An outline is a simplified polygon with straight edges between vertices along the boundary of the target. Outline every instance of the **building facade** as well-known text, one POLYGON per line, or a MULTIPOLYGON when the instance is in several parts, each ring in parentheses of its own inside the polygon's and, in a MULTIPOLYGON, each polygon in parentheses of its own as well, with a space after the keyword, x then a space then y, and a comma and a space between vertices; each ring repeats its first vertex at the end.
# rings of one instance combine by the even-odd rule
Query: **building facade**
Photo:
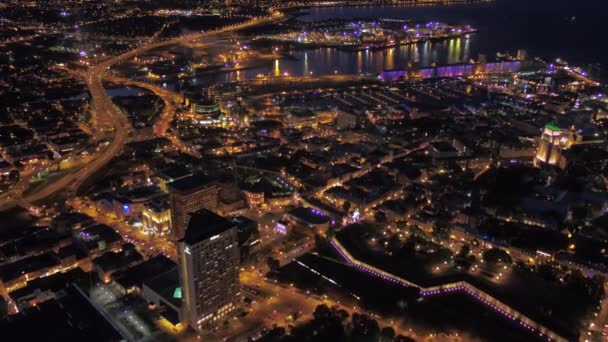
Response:
POLYGON ((560 128, 554 124, 547 124, 544 129, 540 141, 535 160, 537 164, 545 163, 553 165, 557 164, 560 158, 562 149, 567 148, 568 142, 567 134, 560 128))
POLYGON ((179 241, 180 278, 182 290, 182 316, 186 323, 196 330, 201 331, 224 321, 234 313, 240 301, 240 288, 239 277, 240 257, 238 241, 238 232, 236 224, 208 210, 204 209, 192 214, 184 238, 179 241))
POLYGON ((199 175, 192 175, 194 176, 184 178, 169 184, 169 200, 171 211, 171 222, 173 235, 177 241, 184 236, 185 229, 188 225, 189 215, 202 209, 207 209, 213 211, 217 211, 219 200, 219 194, 220 188, 218 184, 205 176, 199 175))
POLYGON ((169 207, 166 203, 154 203, 154 202, 145 206, 144 210, 142 214, 143 228, 147 231, 157 236, 165 236, 171 234, 171 211, 169 207))
POLYGON ((562 128, 553 123, 549 123, 544 128, 539 143, 535 159, 534 161, 536 165, 548 164, 557 166, 563 169, 566 167, 568 162, 564 152, 574 147, 579 146, 602 145, 605 141, 604 135, 596 130, 591 130, 573 127, 567 128, 562 128))

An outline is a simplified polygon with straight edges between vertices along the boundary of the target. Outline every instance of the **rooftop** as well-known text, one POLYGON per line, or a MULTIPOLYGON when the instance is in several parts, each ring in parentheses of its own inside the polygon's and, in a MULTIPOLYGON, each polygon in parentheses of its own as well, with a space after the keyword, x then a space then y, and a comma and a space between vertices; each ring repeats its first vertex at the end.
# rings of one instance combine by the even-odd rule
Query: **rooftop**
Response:
POLYGON ((67 272, 59 273, 46 277, 39 278, 28 282, 27 286, 12 292, 10 295, 13 299, 17 300, 22 297, 27 296, 38 290, 45 291, 49 290, 55 292, 65 289, 68 284, 76 282, 76 283, 84 281, 89 279, 89 274, 85 272, 80 268, 76 268, 67 272))
POLYGON ((194 244, 200 242, 218 234, 220 234, 231 228, 236 227, 235 223, 206 209, 203 209, 197 212, 192 213, 185 235, 182 241, 186 242, 188 244, 194 244))
POLYGON ((24 274, 52 267, 59 265, 59 259, 52 253, 43 254, 34 256, 19 260, 13 263, 2 265, 0 268, 0 278, 4 281, 9 281, 17 278, 24 274))
POLYGON ((181 307, 181 290, 179 278, 179 273, 177 267, 175 267, 170 270, 160 274, 155 277, 143 282, 143 285, 149 288, 158 294, 163 298, 177 307, 181 307))
POLYGON ((191 176, 179 179, 168 184, 169 188, 174 192, 185 193, 191 193, 201 189, 206 186, 214 182, 216 180, 202 173, 198 173, 191 176))
POLYGON ((110 227, 106 225, 102 224, 98 224, 98 225, 87 227, 79 231, 75 237, 78 241, 86 246, 88 250, 97 248, 102 249, 106 248, 108 244, 119 241, 123 238, 110 227))
POLYGON ((323 224, 329 222, 330 219, 318 210, 310 208, 299 207, 290 211, 288 214, 300 220, 304 221, 308 223, 317 225, 318 224, 323 224))
POLYGON ((192 171, 184 165, 174 164, 164 169, 158 173, 158 177, 168 180, 175 180, 190 176, 192 176, 192 171))
POLYGON ((553 131, 560 131, 561 129, 554 123, 548 123, 545 127, 545 128, 550 130, 553 131))
POLYGON ((112 275, 113 280, 125 288, 129 288, 135 286, 140 286, 144 283, 154 278, 160 274, 164 273, 176 267, 176 264, 165 256, 159 255, 126 270, 117 272, 112 275))
POLYGON ((96 258, 92 261, 94 265, 98 266, 105 272, 118 269, 131 263, 132 262, 136 262, 143 259, 142 255, 137 252, 134 247, 127 247, 130 245, 126 244, 121 252, 108 252, 99 257, 96 258))
POLYGON ((97 312, 82 294, 70 287, 68 296, 58 300, 52 300, 41 303, 35 307, 24 311, 0 321, 0 331, 12 341, 27 341, 46 340, 71 341, 105 342, 123 340, 119 333, 97 312))
POLYGON ((447 142, 443 142, 439 141, 440 142, 433 142, 431 145, 433 148, 434 149, 439 152, 457 152, 457 151, 451 144, 447 142))

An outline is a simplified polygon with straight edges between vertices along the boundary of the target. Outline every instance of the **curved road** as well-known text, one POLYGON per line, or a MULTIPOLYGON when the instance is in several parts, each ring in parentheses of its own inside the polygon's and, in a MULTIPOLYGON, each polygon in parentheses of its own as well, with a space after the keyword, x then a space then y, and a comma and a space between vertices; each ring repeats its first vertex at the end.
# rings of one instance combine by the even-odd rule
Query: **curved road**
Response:
POLYGON ((114 83, 119 84, 133 86, 147 90, 153 93, 164 101, 164 108, 157 121, 155 122, 153 130, 154 135, 158 137, 166 137, 183 153, 185 153, 197 158, 201 158, 201 154, 188 148, 179 138, 172 134, 166 134, 176 113, 175 103, 180 104, 182 100, 181 95, 173 91, 144 82, 136 81, 126 78, 114 76, 110 76, 108 80, 114 83))
POLYGON ((21 198, 17 195, 1 204, 0 208, 6 208, 17 204, 24 205, 41 200, 61 191, 68 193, 74 193, 83 183, 120 153, 132 129, 128 119, 114 105, 103 86, 103 81, 109 77, 108 70, 113 66, 154 49, 220 34, 283 19, 285 15, 275 11, 271 16, 254 19, 242 24, 228 26, 221 29, 178 37, 160 42, 144 45, 104 61, 89 69, 85 75, 85 80, 91 96, 91 106, 95 114, 94 119, 97 129, 97 134, 102 136, 108 134, 113 135, 110 143, 92 162, 85 166, 69 173, 57 180, 50 183, 35 193, 21 198))

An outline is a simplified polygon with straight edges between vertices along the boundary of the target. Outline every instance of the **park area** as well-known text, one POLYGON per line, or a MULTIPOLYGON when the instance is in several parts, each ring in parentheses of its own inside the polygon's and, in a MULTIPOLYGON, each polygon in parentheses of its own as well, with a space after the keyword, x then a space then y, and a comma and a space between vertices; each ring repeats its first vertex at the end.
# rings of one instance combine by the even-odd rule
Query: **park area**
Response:
MULTIPOLYGON (((597 304, 602 294, 600 279, 583 277, 577 270, 564 275, 547 266, 532 268, 513 262, 508 255, 499 250, 486 251, 476 258, 470 255, 464 256, 419 237, 406 238, 404 242, 388 248, 370 226, 355 225, 338 232, 337 238, 353 257, 423 287, 435 286, 461 281, 465 281, 569 340, 578 340, 579 331, 590 312, 597 304)), ((385 281, 351 266, 327 243, 319 242, 315 253, 306 255, 280 269, 274 276, 281 282, 292 284, 315 295, 343 299, 344 303, 355 303, 367 311, 402 322, 404 326, 430 333, 464 332, 483 340, 530 340, 538 337, 461 291, 433 296, 421 296, 418 288, 404 286, 385 281)))

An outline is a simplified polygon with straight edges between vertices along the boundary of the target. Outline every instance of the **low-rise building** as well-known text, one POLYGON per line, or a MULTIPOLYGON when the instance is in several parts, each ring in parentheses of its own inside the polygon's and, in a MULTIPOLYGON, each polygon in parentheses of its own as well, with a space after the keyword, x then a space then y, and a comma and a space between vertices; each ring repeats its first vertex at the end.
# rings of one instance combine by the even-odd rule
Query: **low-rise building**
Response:
POLYGON ((139 263, 143 260, 143 256, 139 254, 132 244, 125 244, 120 252, 109 251, 98 257, 92 260, 93 267, 100 279, 105 282, 109 282, 111 274, 116 271, 126 269, 139 263))
POLYGON ((171 213, 169 204, 165 201, 154 201, 145 205, 142 216, 143 229, 157 236, 162 236, 171 235, 171 213))

